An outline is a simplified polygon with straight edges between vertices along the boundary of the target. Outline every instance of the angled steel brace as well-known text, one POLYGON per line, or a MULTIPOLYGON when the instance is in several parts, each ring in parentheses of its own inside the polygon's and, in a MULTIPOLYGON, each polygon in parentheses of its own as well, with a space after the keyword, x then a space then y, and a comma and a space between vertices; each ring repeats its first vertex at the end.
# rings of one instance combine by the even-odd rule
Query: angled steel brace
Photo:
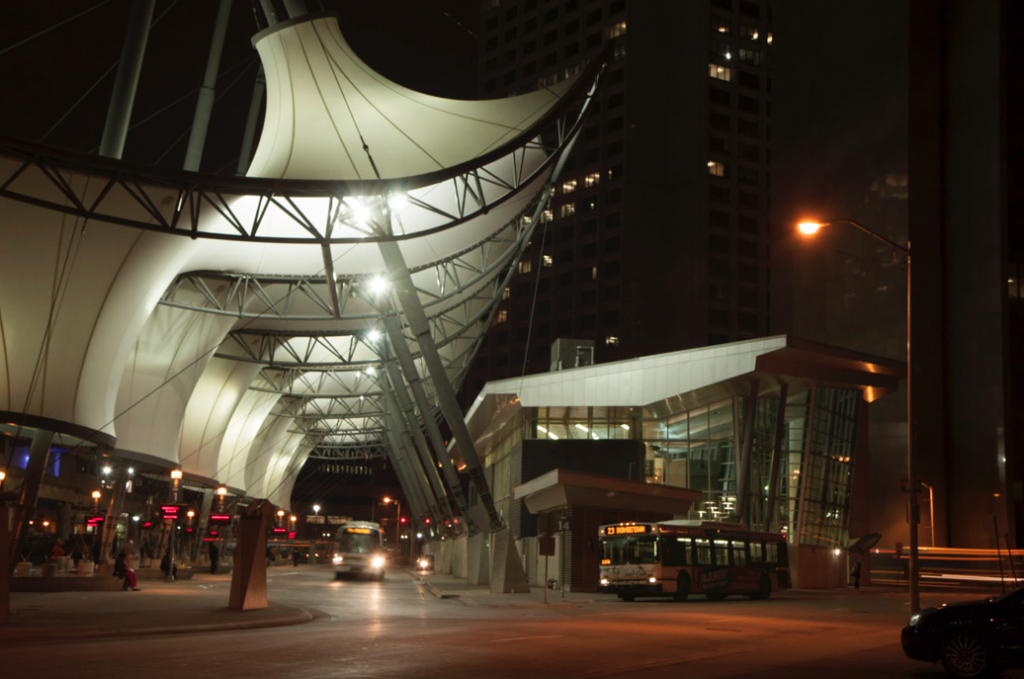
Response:
MULTIPOLYGON (((454 525, 454 516, 451 510, 446 491, 438 471, 438 467, 432 455, 418 420, 413 402, 406 391, 398 364, 391 360, 387 365, 387 375, 390 380, 399 408, 395 413, 403 415, 402 419, 406 424, 407 431, 411 437, 409 448, 418 452, 423 471, 430 484, 433 494, 437 498, 439 507, 443 513, 442 519, 452 522, 447 525, 454 525)), ((425 415, 424 420, 433 419, 429 411, 425 415)))
MULTIPOLYGON (((456 439, 459 443, 466 470, 477 489, 481 503, 491 522, 490 531, 500 530, 505 526, 494 506, 493 499, 477 453, 456 398, 455 390, 448 377, 442 360, 430 332, 430 326, 398 243, 393 241, 380 241, 378 245, 394 290, 407 319, 435 388, 439 403, 456 439)), ((385 323, 396 351, 408 353, 408 347, 402 337, 397 316, 389 314, 385 316, 385 323)), ((451 466, 446 447, 441 446, 437 453, 446 469, 451 466)), ((403 370, 409 380, 410 375, 405 361, 400 355, 403 370)), ((469 513, 463 507, 463 515, 470 521, 469 513)), ((420 404, 421 413, 429 411, 420 404)), ((410 355, 408 363, 413 363, 410 355)))
POLYGON ((424 502, 426 511, 423 515, 428 515, 435 521, 440 521, 444 519, 438 507, 438 498, 432 493, 428 482, 420 466, 414 457, 414 450, 411 439, 403 426, 403 419, 393 394, 389 391, 386 395, 387 406, 388 439, 392 446, 401 447, 407 475, 411 477, 415 490, 424 502))

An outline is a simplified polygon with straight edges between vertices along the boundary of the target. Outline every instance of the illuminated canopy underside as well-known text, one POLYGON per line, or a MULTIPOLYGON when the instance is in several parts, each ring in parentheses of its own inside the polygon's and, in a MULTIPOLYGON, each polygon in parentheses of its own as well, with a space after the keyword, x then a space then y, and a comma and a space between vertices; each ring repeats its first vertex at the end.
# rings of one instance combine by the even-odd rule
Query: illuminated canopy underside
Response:
MULTIPOLYGON (((460 383, 547 197, 558 157, 570 149, 601 71, 596 64, 575 87, 570 81, 523 96, 490 101, 455 101, 415 93, 378 75, 352 53, 331 16, 284 22, 254 39, 268 78, 267 118, 247 180, 158 171, 10 141, 0 142, 1 228, 7 249, 0 277, 0 412, 27 415, 27 420, 115 435, 122 452, 182 466, 186 473, 287 505, 296 474, 313 449, 354 455, 383 449, 384 340, 376 340, 384 297, 372 296, 368 282, 386 272, 377 240, 397 239, 451 383, 460 383), (32 379, 54 298, 61 301, 45 356, 50 368, 32 379), (70 255, 82 259, 55 291, 53 263, 70 255), (384 180, 378 183, 369 156, 384 180)), ((403 314, 399 319, 429 396, 435 392, 403 314)))

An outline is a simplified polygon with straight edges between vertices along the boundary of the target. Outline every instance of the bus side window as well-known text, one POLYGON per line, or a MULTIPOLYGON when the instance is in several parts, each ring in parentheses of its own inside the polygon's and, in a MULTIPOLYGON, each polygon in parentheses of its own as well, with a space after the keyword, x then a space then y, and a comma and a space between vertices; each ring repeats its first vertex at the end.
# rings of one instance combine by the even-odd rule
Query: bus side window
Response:
POLYGON ((778 543, 778 562, 780 566, 787 567, 788 565, 788 553, 785 541, 778 543))
POLYGON ((714 548, 715 564, 721 566, 729 566, 729 541, 725 540, 714 540, 714 548))
POLYGON ((733 541, 732 546, 733 566, 746 566, 746 543, 742 541, 733 541))
POLYGON ((695 547, 696 561, 697 565, 711 565, 711 554, 710 541, 706 539, 694 539, 695 547))
POLYGON ((765 559, 767 563, 777 563, 778 559, 777 544, 773 542, 768 542, 770 543, 766 543, 766 559, 765 559))
POLYGON ((749 544, 750 552, 750 560, 751 564, 762 563, 763 561, 763 545, 759 542, 755 542, 749 544))
POLYGON ((662 542, 664 550, 663 553, 663 565, 671 567, 681 567, 689 565, 690 538, 679 538, 664 537, 662 542))

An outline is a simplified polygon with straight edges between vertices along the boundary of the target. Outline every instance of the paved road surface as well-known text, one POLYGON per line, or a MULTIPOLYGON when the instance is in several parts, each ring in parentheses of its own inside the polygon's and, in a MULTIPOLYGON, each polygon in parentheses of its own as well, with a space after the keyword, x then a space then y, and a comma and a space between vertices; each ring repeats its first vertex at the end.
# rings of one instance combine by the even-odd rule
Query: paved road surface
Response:
MULTIPOLYGON (((26 644, 4 649, 0 659, 3 677, 99 679, 126 676, 154 679, 192 679, 451 678, 597 679, 605 677, 714 679, 724 677, 861 679, 895 677, 945 677, 940 668, 906 660, 897 641, 907 613, 903 595, 844 592, 822 596, 792 592, 765 602, 738 599, 712 603, 698 598, 684 603, 652 600, 629 603, 598 597, 591 603, 545 607, 539 605, 469 606, 457 600, 439 600, 403 574, 392 574, 384 583, 332 582, 325 570, 303 570, 275 575, 270 588, 272 601, 304 607, 320 614, 313 623, 284 628, 80 642, 26 644)), ((200 588, 227 601, 227 578, 150 588, 140 593, 108 593, 118 597, 174 597, 176 587, 200 588)))

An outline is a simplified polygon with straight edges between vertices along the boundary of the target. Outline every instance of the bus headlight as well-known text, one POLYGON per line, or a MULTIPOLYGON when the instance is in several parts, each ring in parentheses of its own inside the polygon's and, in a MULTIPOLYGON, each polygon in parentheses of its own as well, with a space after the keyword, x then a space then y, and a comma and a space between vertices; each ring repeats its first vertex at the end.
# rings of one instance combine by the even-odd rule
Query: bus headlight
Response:
POLYGON ((380 568, 384 566, 385 560, 382 556, 373 557, 371 561, 371 566, 374 568, 380 568))
POLYGON ((656 583, 656 578, 654 577, 649 577, 649 583, 653 583, 652 584, 656 583))
POLYGON ((340 555, 335 554, 333 558, 333 562, 334 564, 338 564, 343 562, 343 557, 340 555))
POLYGON ((609 584, 609 580, 607 578, 603 578, 599 581, 602 586, 606 586, 609 584))

